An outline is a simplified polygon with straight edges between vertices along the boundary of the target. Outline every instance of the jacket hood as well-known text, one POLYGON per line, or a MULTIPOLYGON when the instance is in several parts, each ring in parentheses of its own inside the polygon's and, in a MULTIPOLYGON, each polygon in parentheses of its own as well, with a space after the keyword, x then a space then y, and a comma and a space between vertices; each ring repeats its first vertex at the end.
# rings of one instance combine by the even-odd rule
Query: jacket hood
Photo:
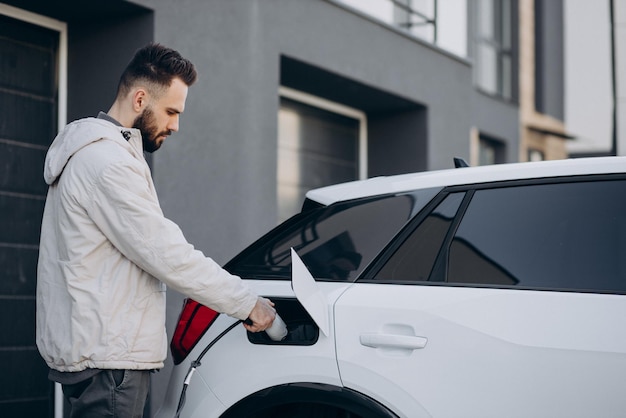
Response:
POLYGON ((48 185, 53 184, 61 175, 68 161, 74 154, 87 145, 105 138, 127 143, 121 131, 126 130, 134 131, 134 129, 123 128, 103 119, 91 118, 85 118, 73 122, 69 124, 56 136, 47 153, 44 166, 44 179, 48 185))

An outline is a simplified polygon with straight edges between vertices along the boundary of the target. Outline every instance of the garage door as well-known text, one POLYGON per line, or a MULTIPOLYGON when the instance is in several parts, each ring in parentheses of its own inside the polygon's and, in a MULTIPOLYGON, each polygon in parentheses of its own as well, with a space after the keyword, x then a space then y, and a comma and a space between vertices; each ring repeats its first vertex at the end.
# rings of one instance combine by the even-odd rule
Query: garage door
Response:
POLYGON ((42 178, 43 162, 47 148, 57 129, 57 56, 59 41, 59 32, 4 15, 0 9, 0 371, 0 408, 3 416, 51 416, 53 409, 53 386, 47 379, 47 368, 39 356, 35 344, 35 305, 36 271, 40 225, 47 188, 42 178))
POLYGON ((366 139, 363 134, 366 129, 365 115, 361 112, 308 95, 283 88, 281 94, 278 124, 278 165, 277 169, 278 201, 278 221, 283 221, 300 211, 307 190, 337 183, 355 180, 366 177, 366 139))

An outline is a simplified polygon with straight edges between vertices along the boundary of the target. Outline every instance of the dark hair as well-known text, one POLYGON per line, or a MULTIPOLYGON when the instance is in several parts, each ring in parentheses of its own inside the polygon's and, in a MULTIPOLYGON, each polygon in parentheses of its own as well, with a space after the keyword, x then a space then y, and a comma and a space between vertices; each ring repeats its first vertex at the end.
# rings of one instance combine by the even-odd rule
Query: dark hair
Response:
POLYGON ((170 86, 173 79, 178 78, 188 86, 192 85, 197 80, 197 73, 193 64, 188 60, 182 57, 178 52, 157 43, 150 43, 137 51, 132 59, 122 74, 118 86, 118 96, 122 96, 128 93, 132 87, 136 85, 138 81, 146 82, 154 89, 160 90, 170 86))

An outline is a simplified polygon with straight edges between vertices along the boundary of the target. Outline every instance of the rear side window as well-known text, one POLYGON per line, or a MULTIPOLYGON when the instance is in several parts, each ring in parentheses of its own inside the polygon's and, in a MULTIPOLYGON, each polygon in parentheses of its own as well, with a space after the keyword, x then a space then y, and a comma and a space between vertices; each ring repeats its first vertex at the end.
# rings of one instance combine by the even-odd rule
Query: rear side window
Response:
POLYGON ((453 193, 446 198, 421 222, 417 228, 398 249, 380 271, 378 277, 396 281, 424 281, 429 280, 436 258, 462 201, 464 193, 453 193))
POLYGON ((354 281, 363 269, 384 247, 416 212, 425 206, 439 190, 429 189, 418 193, 397 195, 358 200, 305 211, 279 226, 245 250, 225 266, 226 270, 245 278, 291 278, 291 265, 290 248, 294 248, 309 270, 315 278, 345 281, 354 281))
POLYGON ((454 219, 440 214, 442 206, 457 202, 458 193, 449 195, 405 240, 376 275, 376 280, 390 281, 395 280, 432 281, 445 281, 449 283, 522 287, 526 288, 589 291, 626 292, 626 180, 603 180, 514 186, 468 191, 454 219), (438 227, 434 235, 428 233, 428 222, 433 223, 436 218, 438 227), (431 248, 436 238, 439 249, 431 248), (436 261, 431 255, 437 251, 436 261))
POLYGON ((575 290, 626 291, 626 189, 626 181, 598 181, 589 182, 549 184, 482 190, 476 191, 462 219, 449 248, 447 281, 455 283, 477 283, 575 290))

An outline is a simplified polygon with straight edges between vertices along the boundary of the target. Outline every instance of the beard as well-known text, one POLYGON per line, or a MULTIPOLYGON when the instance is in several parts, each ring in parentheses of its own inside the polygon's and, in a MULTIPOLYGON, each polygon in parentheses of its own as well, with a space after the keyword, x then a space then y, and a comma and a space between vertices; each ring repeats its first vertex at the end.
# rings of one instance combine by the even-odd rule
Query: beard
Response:
POLYGON ((172 130, 160 131, 156 124, 156 120, 152 108, 148 106, 133 122, 133 128, 140 130, 143 144, 143 148, 145 152, 152 153, 160 148, 164 140, 165 139, 157 140, 163 136, 169 136, 172 130))

